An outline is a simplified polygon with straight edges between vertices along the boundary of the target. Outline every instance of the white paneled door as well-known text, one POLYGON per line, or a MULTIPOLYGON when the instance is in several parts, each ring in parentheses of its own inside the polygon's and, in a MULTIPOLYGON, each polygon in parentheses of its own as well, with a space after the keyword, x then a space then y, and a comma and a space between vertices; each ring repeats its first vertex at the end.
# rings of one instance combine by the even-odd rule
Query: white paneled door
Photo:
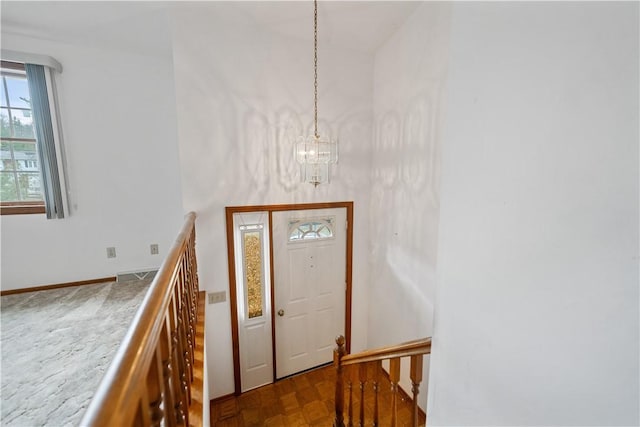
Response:
POLYGON ((332 361, 336 335, 345 334, 346 271, 346 208, 274 212, 272 218, 274 275, 276 358, 276 378, 281 378, 332 361))

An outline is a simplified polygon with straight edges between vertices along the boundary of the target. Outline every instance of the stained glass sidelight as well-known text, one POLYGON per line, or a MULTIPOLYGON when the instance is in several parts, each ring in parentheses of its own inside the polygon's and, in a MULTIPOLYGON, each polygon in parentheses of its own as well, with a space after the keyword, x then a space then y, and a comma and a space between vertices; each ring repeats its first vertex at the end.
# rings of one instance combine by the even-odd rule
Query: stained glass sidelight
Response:
POLYGON ((245 281, 247 296, 248 318, 255 318, 263 315, 263 276, 262 253, 262 230, 245 230, 242 235, 243 237, 243 253, 244 263, 245 281))

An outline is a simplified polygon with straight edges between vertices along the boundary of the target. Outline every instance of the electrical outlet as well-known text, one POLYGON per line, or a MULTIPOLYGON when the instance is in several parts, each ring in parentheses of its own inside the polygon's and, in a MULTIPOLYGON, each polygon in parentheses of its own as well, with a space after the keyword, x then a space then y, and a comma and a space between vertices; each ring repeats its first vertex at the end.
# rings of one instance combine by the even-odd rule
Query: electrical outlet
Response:
POLYGON ((114 247, 108 247, 106 248, 107 254, 107 258, 115 258, 116 256, 116 248, 114 247))
POLYGON ((226 292, 224 291, 219 291, 221 292, 216 292, 208 293, 208 303, 211 304, 220 303, 226 301, 226 292))
POLYGON ((159 254, 159 249, 158 244, 151 244, 150 247, 150 251, 151 255, 155 255, 159 254))

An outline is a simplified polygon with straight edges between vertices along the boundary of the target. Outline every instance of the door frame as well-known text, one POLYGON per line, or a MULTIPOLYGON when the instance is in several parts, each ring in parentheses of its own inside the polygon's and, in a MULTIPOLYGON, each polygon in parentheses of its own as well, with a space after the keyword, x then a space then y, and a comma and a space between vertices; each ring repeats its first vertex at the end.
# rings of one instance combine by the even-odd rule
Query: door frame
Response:
POLYGON ((240 358, 238 312, 237 302, 238 286, 235 269, 235 251, 233 214, 237 213, 260 212, 268 212, 269 236, 269 251, 271 299, 272 335, 273 379, 274 383, 276 376, 276 360, 275 353, 276 349, 274 299, 275 299, 273 257, 272 220, 272 213, 282 211, 314 210, 321 209, 346 208, 346 262, 345 279, 346 283, 345 298, 345 337, 346 353, 350 354, 351 334, 352 277, 353 237, 353 201, 338 202, 311 203, 299 204, 261 205, 225 207, 226 219, 227 246, 229 285, 233 355, 235 395, 239 396, 241 392, 240 358))

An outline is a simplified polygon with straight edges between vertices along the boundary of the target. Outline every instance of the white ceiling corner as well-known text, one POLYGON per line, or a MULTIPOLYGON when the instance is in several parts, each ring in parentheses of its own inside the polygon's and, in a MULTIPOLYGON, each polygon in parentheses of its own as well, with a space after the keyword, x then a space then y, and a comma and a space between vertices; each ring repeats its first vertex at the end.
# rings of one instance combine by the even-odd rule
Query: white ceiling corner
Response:
MULTIPOLYGON (((11 32, 69 42, 96 42, 117 48, 123 46, 141 51, 170 54, 171 45, 168 15, 170 9, 185 7, 220 7, 221 3, 247 16, 251 21, 267 30, 284 36, 308 40, 312 39, 312 23, 313 9, 311 1, 228 1, 224 2, 204 1, 195 2, 129 1, 5 1, 0 2, 2 31, 11 32)), ((328 46, 337 46, 372 53, 394 34, 421 2, 415 1, 321 1, 319 3, 319 39, 328 46)))

